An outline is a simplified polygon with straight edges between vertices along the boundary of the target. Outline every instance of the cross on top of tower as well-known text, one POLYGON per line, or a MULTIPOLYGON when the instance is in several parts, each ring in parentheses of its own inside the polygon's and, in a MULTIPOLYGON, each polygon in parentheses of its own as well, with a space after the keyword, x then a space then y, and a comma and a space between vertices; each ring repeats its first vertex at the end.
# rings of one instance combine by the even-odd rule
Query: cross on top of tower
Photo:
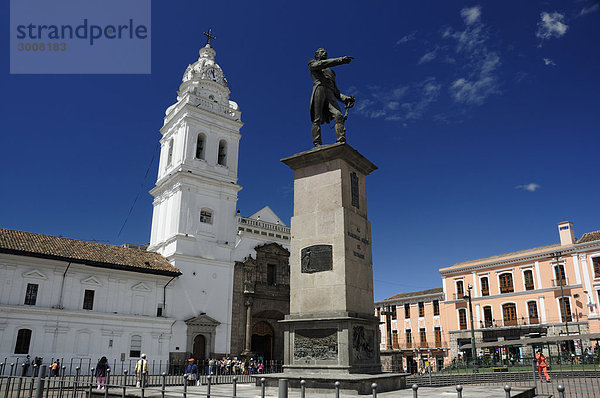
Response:
POLYGON ((207 38, 207 45, 210 45, 210 40, 213 39, 213 40, 217 38, 216 37, 212 35, 212 32, 210 28, 209 28, 208 32, 203 32, 203 36, 204 34, 207 38))

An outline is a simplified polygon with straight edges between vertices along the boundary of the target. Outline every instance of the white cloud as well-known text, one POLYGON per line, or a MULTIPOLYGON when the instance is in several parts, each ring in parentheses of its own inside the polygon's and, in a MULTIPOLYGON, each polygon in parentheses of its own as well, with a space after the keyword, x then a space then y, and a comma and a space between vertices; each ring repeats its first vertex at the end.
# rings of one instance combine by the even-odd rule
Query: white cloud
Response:
POLYGON ((556 66, 556 64, 552 59, 548 58, 543 58, 544 64, 547 66, 556 66))
POLYGON ((365 98, 360 97, 357 101, 356 112, 368 118, 378 119, 378 118, 391 121, 399 121, 416 120, 421 119, 432 103, 436 101, 441 90, 442 85, 433 78, 428 78, 421 82, 411 84, 407 86, 401 86, 391 89, 384 89, 378 86, 368 87, 369 92, 365 98))
POLYGON ((416 32, 412 32, 409 34, 404 36, 397 41, 396 44, 397 45, 403 44, 413 40, 416 38, 416 32))
POLYGON ((479 21, 480 20, 481 12, 481 7, 479 6, 469 8, 465 8, 461 10, 461 16, 462 16, 464 20, 466 25, 471 25, 479 21))
POLYGON ((530 192, 534 192, 540 188, 541 188, 541 186, 535 183, 528 183, 530 184, 520 185, 516 186, 515 189, 518 189, 530 192))
POLYGON ((596 3, 588 7, 585 7, 580 11, 579 16, 583 16, 597 11, 600 9, 600 4, 596 3))
POLYGON ((565 15, 557 12, 550 13, 546 12, 541 12, 541 19, 538 23, 538 28, 536 34, 537 37, 543 40, 549 39, 553 37, 555 38, 559 38, 566 34, 569 26, 564 23, 565 15))
POLYGON ((418 62, 418 64, 423 64, 429 62, 433 60, 437 57, 437 48, 423 55, 418 62))

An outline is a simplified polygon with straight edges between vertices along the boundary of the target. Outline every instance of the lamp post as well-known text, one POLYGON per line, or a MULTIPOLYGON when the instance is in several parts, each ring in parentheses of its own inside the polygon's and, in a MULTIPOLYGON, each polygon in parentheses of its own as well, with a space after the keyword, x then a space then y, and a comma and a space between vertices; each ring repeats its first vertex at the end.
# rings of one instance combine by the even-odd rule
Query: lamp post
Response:
POLYGON ((561 304, 562 315, 564 318, 565 327, 567 336, 569 335, 568 324, 568 320, 566 308, 566 303, 564 299, 564 289, 563 276, 566 271, 563 266, 562 270, 559 261, 562 253, 557 251, 554 255, 556 261, 556 265, 558 270, 559 281, 561 293, 561 300, 562 306, 561 304))
POLYGON ((468 298, 469 311, 470 317, 471 340, 472 346, 473 368, 473 373, 478 373, 477 364, 477 355, 475 339, 474 330, 473 314, 472 305, 472 299, 471 301, 472 294, 471 292, 473 287, 469 284, 467 288, 468 292, 468 296, 463 296, 463 298, 468 298))

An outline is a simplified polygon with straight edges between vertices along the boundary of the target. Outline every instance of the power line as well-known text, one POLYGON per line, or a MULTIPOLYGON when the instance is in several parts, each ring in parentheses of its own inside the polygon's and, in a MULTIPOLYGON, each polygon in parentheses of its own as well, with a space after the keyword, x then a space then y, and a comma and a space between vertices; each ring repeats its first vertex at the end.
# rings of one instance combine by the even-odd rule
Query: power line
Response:
POLYGON ((117 235, 116 240, 119 238, 134 208, 141 193, 144 188, 150 170, 160 147, 160 143, 157 143, 155 151, 153 153, 152 158, 147 168, 139 189, 134 200, 124 221, 117 235))

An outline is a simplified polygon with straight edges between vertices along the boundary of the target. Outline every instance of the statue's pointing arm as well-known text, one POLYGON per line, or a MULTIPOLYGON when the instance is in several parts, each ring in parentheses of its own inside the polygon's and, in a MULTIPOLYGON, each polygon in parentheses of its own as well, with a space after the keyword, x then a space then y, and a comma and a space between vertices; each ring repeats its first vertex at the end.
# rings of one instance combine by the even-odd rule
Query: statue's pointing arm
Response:
POLYGON ((317 60, 311 59, 309 62, 309 68, 312 70, 316 70, 323 69, 340 65, 350 63, 353 57, 345 56, 343 57, 333 58, 321 60, 317 60))

